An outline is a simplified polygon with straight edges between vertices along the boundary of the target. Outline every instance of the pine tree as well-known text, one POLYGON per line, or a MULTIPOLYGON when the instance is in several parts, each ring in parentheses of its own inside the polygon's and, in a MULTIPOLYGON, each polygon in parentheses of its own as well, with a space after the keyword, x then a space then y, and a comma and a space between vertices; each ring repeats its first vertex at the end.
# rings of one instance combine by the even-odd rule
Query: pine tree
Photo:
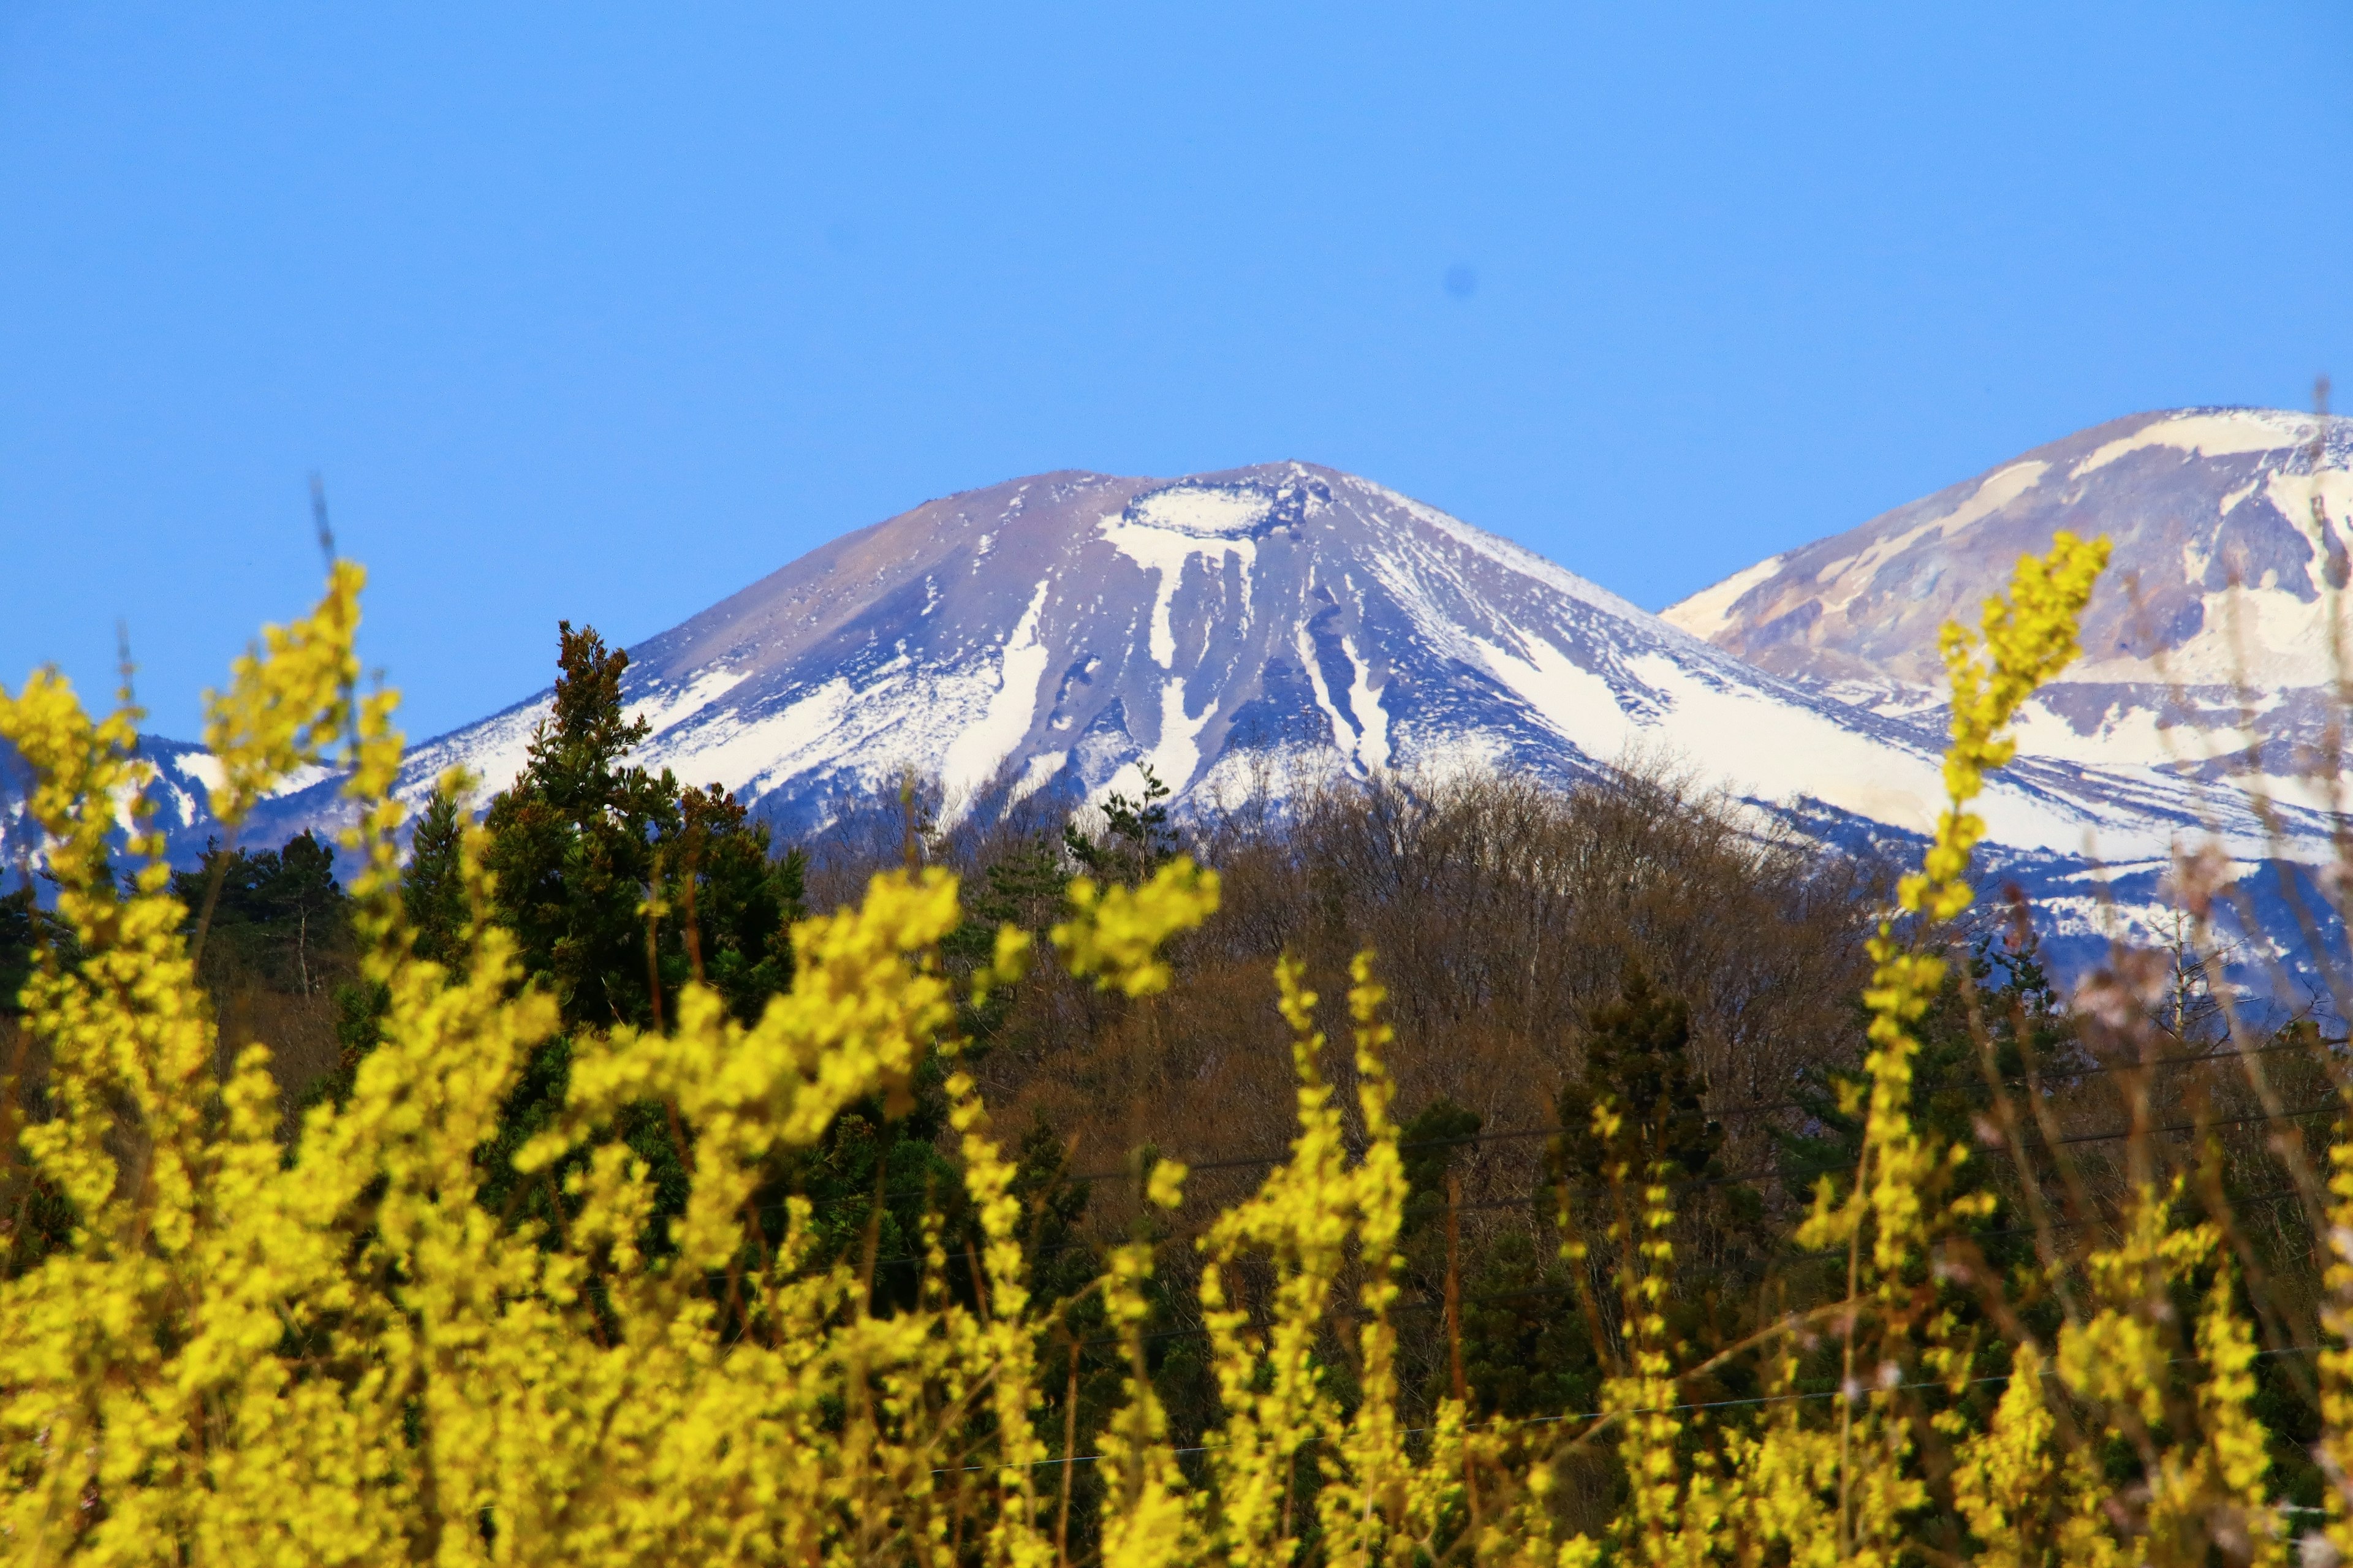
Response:
POLYGON ((665 858, 674 931, 683 947, 688 969, 721 994, 740 1020, 755 1021, 768 996, 789 990, 795 970, 789 924, 802 915, 806 857, 797 849, 779 858, 771 855, 768 825, 752 819, 732 795, 714 784, 703 790, 687 789, 681 797, 681 826, 675 852, 665 858))
POLYGON ((275 872, 267 878, 261 889, 263 905, 280 930, 280 943, 301 994, 307 996, 326 988, 326 979, 316 960, 322 950, 339 946, 348 929, 347 899, 335 874, 334 851, 309 830, 289 840, 279 852, 275 872))
POLYGON ((1482 1130, 1482 1118, 1449 1100, 1440 1099, 1400 1129, 1400 1151, 1409 1194, 1400 1242, 1409 1274, 1422 1300, 1440 1303, 1442 1314, 1431 1324, 1437 1339, 1433 1364, 1421 1393, 1427 1408, 1454 1391, 1456 1369, 1473 1411, 1482 1415, 1525 1416, 1541 1410, 1589 1409, 1599 1386, 1599 1364, 1565 1272, 1557 1261, 1540 1257, 1528 1231, 1511 1227, 1474 1247, 1449 1236, 1454 1172, 1482 1130))
POLYGON ((568 1026, 650 1025, 659 1004, 656 968, 649 963, 644 909, 659 878, 657 844, 681 826, 678 784, 666 769, 659 776, 625 762, 629 750, 651 732, 648 722, 624 716, 621 681, 628 656, 606 647, 593 627, 575 632, 568 621, 559 623, 561 668, 550 713, 534 733, 522 773, 488 810, 488 867, 497 874, 498 917, 514 932, 528 975, 550 988, 568 1026))
POLYGON ((1064 826, 1064 850, 1085 872, 1100 880, 1141 883, 1177 853, 1182 846, 1166 803, 1171 792, 1147 763, 1140 767, 1141 795, 1134 800, 1118 791, 1108 792, 1102 807, 1104 826, 1099 835, 1082 830, 1075 820, 1064 826))
POLYGON ((15 891, 0 898, 0 1016, 13 1015, 22 1011, 18 996, 31 972, 43 932, 43 918, 29 879, 15 891))
POLYGON ((336 876, 334 850, 307 829, 275 850, 248 851, 209 845, 195 868, 174 874, 173 891, 189 910, 192 928, 209 899, 212 907, 202 959, 206 981, 217 993, 253 982, 281 994, 309 995, 330 990, 351 967, 349 900, 336 876))
MULTIPOLYGON (((522 772, 486 813, 486 867, 496 875, 494 917, 514 934, 527 979, 547 987, 559 1005, 565 1033, 534 1051, 484 1153, 483 1203, 503 1214, 516 1196, 512 1154, 561 1111, 567 1083, 572 1038, 582 1031, 662 1026, 682 984, 696 977, 712 985, 747 1023, 792 982, 789 923, 801 913, 802 859, 771 858, 768 831, 723 789, 683 790, 669 769, 656 773, 628 760, 651 726, 626 715, 622 683, 628 656, 567 621, 559 623, 559 669, 551 711, 534 734, 522 772)), ((667 1246, 664 1220, 683 1206, 687 1176, 665 1107, 649 1104, 634 1110, 617 1130, 651 1172, 657 1196, 649 1245, 667 1246)), ((456 892, 427 892, 440 877, 454 877, 455 821, 448 828, 449 866, 412 865, 411 885, 419 901, 456 898, 456 892)), ((543 1218, 551 1185, 540 1182, 520 1195, 519 1215, 543 1218)))
POLYGON ((419 819, 401 882, 402 899, 417 956, 452 967, 459 960, 459 941, 469 914, 459 858, 463 826, 456 798, 437 791, 419 819))
POLYGON ((1704 1085, 1688 1059, 1690 1016, 1683 1001, 1659 994, 1641 967, 1628 968, 1619 998, 1594 1010, 1588 1022, 1582 1074, 1564 1086, 1557 1103, 1561 1131, 1550 1153, 1555 1176, 1583 1185, 1608 1179, 1612 1165, 1626 1163, 1628 1179, 1641 1183, 1662 1163, 1674 1174, 1693 1179, 1711 1173, 1723 1137, 1721 1126, 1707 1117, 1702 1097, 1704 1085), (1606 1101, 1620 1120, 1616 1134, 1606 1141, 1596 1134, 1592 1112, 1606 1101))

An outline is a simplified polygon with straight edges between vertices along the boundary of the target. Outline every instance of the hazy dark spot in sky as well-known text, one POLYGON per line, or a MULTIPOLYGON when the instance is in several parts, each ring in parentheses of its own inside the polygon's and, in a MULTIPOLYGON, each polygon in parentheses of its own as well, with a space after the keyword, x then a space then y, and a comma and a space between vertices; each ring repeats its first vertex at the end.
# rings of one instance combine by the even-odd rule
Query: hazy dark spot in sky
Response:
POLYGON ((1443 276, 1443 287, 1449 295, 1459 300, 1467 299, 1474 292, 1478 285, 1478 275, 1475 268, 1467 263, 1459 262, 1449 267, 1443 276))

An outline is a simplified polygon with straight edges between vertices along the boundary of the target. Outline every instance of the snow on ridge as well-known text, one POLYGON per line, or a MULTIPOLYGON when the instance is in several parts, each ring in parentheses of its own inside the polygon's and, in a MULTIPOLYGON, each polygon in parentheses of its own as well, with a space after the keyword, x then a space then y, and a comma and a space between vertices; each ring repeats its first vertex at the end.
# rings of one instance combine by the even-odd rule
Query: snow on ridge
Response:
POLYGON ((2192 456, 2219 457, 2269 451, 2308 445, 2322 432, 2319 417, 2283 410, 2257 408, 2192 408, 2175 411, 2153 420, 2130 434, 2104 444, 2075 465, 2069 477, 2079 479, 2132 452, 2154 447, 2171 447, 2192 456))
MULTIPOLYGON (((1350 483, 1509 569, 1543 583, 1582 602, 1642 626, 1664 625, 1651 613, 1516 543, 1476 527, 1439 510, 1369 480, 1349 476, 1350 483)), ((1677 637, 1689 636, 1677 628, 1668 628, 1677 637)))
POLYGON ((1787 552, 1767 557, 1658 612, 1661 619, 1704 641, 1730 624, 1730 608, 1743 595, 1778 572, 1788 558, 1787 552))

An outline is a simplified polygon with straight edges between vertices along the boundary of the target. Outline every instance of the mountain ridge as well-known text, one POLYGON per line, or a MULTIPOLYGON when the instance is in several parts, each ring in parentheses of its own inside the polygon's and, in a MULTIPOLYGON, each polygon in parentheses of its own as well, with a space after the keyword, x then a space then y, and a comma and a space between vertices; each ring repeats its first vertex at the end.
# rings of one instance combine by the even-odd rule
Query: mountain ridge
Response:
MULTIPOLYGON (((1767 674, 1530 551, 1371 481, 1312 464, 1287 461, 1162 479, 1062 469, 943 497, 830 541, 631 650, 628 699, 654 727, 642 760, 733 789, 790 832, 817 825, 828 797, 881 787, 903 766, 940 778, 959 805, 995 785, 1009 796, 1050 787, 1075 800, 1136 786, 1147 763, 1185 800, 1237 785, 1244 754, 1357 773, 1386 767, 1527 766, 1564 780, 1609 765, 1631 749, 1675 752, 1709 777, 1764 801, 1810 799, 1905 830, 1925 830, 1936 810, 1938 735, 1915 716, 1859 709, 1812 683, 1767 674)), ((1998 837, 2021 847, 2080 853, 2087 831, 2148 860, 2196 820, 2196 804, 2147 777, 2028 762, 2003 783, 1988 809, 1998 837)), ((417 798, 447 765, 465 765, 492 790, 515 773, 546 691, 413 748, 400 789, 417 798)), ((294 816, 322 807, 322 784, 271 807, 294 816)))
POLYGON ((2260 408, 2205 406, 2134 414, 2048 443, 1851 529, 1762 560, 1662 611, 1663 617, 1760 666, 1883 713, 1916 712, 1943 700, 1936 634, 1946 618, 1969 620, 2020 554, 2044 550, 2057 529, 2107 535, 2115 550, 2103 587, 2084 619, 2084 656, 2036 695, 2020 723, 2021 751, 2087 763, 2140 763, 2221 783, 2239 772, 2250 715, 2270 787, 2282 788, 2295 750, 2318 741, 2336 710, 2334 660, 2353 523, 2353 419, 2260 408))
MULTIPOLYGON (((1064 469, 940 497, 828 542, 631 649, 624 699, 651 727, 638 761, 732 791, 790 838, 818 831, 851 800, 892 789, 902 769, 939 781, 951 816, 1043 793, 1066 808, 1139 788, 1145 767, 1173 788, 1179 809, 1209 809, 1281 780, 1500 767, 1567 783, 1638 756, 1659 757, 1819 837, 1862 845, 1926 832, 1942 805, 1942 730, 1921 689, 1857 660, 1836 679, 1803 668, 1778 675, 1516 544, 1366 479, 1293 460, 1165 479, 1064 469)), ((2036 754, 2031 746, 1984 797, 1989 874, 2017 875, 2068 909, 2073 938, 2092 942, 2105 916, 2087 878, 2132 883, 2150 908, 2176 847, 2219 827, 2232 856, 2253 864, 2281 847, 2241 795, 2151 762, 2036 754)), ((520 770, 548 690, 411 748, 396 788, 417 803, 450 765, 475 775, 478 805, 520 770)), ((174 854, 191 859, 207 834, 207 759, 198 748, 157 742, 174 854)), ((248 843, 340 823, 347 813, 328 776, 265 802, 248 828, 248 843)), ((2004 499, 1987 485, 2016 462, 1913 504, 1915 542, 1984 494, 1978 519, 2000 518, 2004 499)), ((1752 582, 1712 605, 1720 621, 1752 613, 1791 563, 1886 521, 1751 567, 1752 582)), ((2276 818, 2297 846, 2325 842, 2322 818, 2291 807, 2276 818)), ((2069 440, 2128 440, 2152 416, 2114 422, 2069 440)))

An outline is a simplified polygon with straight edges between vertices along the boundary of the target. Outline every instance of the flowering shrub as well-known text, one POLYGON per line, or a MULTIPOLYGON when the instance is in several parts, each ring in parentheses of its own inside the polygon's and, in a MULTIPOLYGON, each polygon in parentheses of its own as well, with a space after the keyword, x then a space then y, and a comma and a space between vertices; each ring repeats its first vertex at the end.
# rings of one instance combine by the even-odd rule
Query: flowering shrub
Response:
MULTIPOLYGON (((1099 1464, 1102 1517, 1081 1535, 1108 1564, 1896 1563, 1936 1515, 1990 1563, 2284 1562, 2296 1532, 2274 1488, 2251 1369, 2262 1352, 2229 1236, 2152 1171, 2093 1244, 2070 1252, 2040 1208, 2037 1260, 2005 1279, 1970 1241, 1995 1200, 1956 1178, 1980 1152, 1926 1133, 1913 1111, 1914 1026, 1950 976, 1933 935, 1967 907, 1976 798, 2020 703, 2064 662, 2106 548, 2063 536, 1988 609, 1982 639, 1947 629, 1954 731, 1936 842, 1873 945, 1869 1057, 1845 1103, 1864 1127, 1857 1168, 1820 1181, 1794 1245, 1843 1258, 1844 1289, 1697 1363, 1667 1331, 1678 1184, 1670 1166, 1608 1168, 1614 1219, 1588 1237, 1562 1188, 1563 1255, 1570 1262, 1609 1368, 1599 1411, 1480 1422, 1457 1392, 1408 1429, 1394 1329, 1406 1196, 1380 985, 1366 954, 1349 977, 1355 1116, 1325 1079, 1317 999, 1297 962, 1277 967, 1274 999, 1292 1032, 1299 1128, 1286 1163, 1202 1233, 1201 1309, 1221 1415, 1190 1458, 1176 1452, 1145 1353, 1155 1244, 1117 1246, 1093 1287, 1128 1374, 1092 1454, 1058 1453, 1044 1433, 1039 1354, 1074 1305, 1032 1294, 1011 1163, 958 1052, 958 1008, 1021 979, 1033 942, 1010 925, 971 974, 950 973, 940 943, 962 921, 956 879, 934 868, 875 877, 861 904, 797 925, 795 984, 748 1025, 703 985, 686 986, 668 1026, 575 1038, 563 1117, 521 1147, 516 1172, 564 1195, 522 1226, 484 1207, 481 1152, 530 1053, 560 1027, 490 910, 481 832, 461 840, 468 918, 450 964, 417 953, 399 899, 391 697, 355 694, 359 568, 340 563, 310 618, 268 634, 210 710, 229 828, 286 773, 346 748, 358 924, 384 1016, 348 1093, 285 1130, 259 1047, 223 1072, 142 793, 132 710, 94 723, 52 672, 0 699, 0 731, 24 755, 74 963, 46 955, 25 991, 27 1026, 49 1064, 45 1115, 6 1130, 31 1180, 71 1215, 62 1245, 0 1286, 0 1553, 20 1563, 897 1563, 1037 1568, 1072 1552, 1058 1465, 1099 1464), (979 1247, 957 1291, 943 1224, 928 1228, 913 1307, 878 1309, 869 1254, 821 1262, 807 1199, 786 1197, 780 1242, 761 1218, 766 1173, 860 1100, 902 1101, 935 1052, 979 1247), (1623 1508, 1599 1536, 1562 1529, 1556 1490, 1568 1456, 1609 1447, 1624 1476, 1623 1508), (650 1172, 613 1125, 641 1106, 659 1106, 691 1178, 681 1212, 659 1217, 650 1172), (1735 1356, 1758 1367, 1767 1394, 1727 1415, 1688 1407, 1683 1384, 1735 1356), (140 868, 119 882, 106 856, 125 809, 140 868), (1831 1359, 1830 1397, 1800 1397, 1803 1373, 1831 1359)), ((1073 974, 1134 998, 1169 983, 1164 946, 1218 908, 1218 877, 1179 857, 1134 888, 1079 880, 1050 940, 1073 974)), ((2353 1458, 2353 1267, 2339 1251, 2319 1311, 2317 1454, 2333 1478, 2353 1458)), ((2305 1188, 2326 1236, 2353 1237, 2353 1147, 2340 1142, 2305 1188)), ((1145 1183, 1152 1205, 1179 1207, 1187 1172, 1162 1160, 1145 1183)), ((2353 1549, 2340 1494, 2306 1555, 2353 1549)), ((1606 1096, 1590 1108, 1596 1146, 1629 1149, 1606 1096)), ((2023 1163, 2017 1105, 2001 1097, 1998 1132, 2023 1163)))

